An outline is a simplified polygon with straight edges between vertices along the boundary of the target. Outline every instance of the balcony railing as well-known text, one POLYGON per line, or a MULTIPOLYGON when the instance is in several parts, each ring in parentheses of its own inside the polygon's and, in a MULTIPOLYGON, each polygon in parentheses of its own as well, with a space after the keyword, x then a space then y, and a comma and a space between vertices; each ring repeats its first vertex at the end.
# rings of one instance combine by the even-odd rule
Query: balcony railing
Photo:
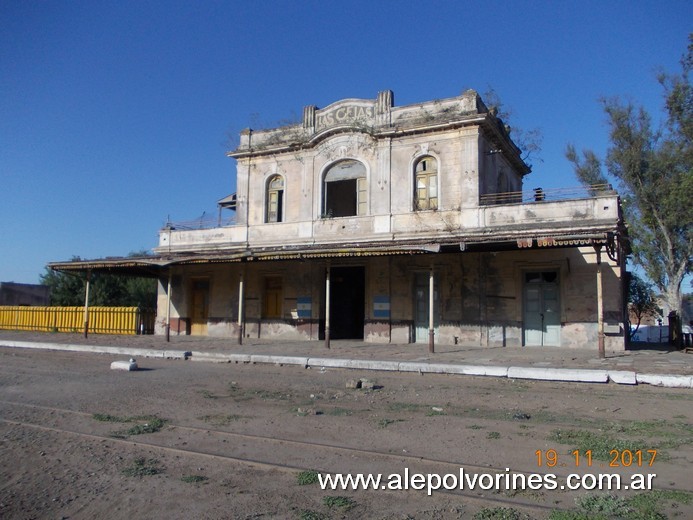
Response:
POLYGON ((236 224, 236 216, 235 214, 229 217, 223 217, 210 213, 204 212, 201 216, 195 219, 184 221, 175 221, 168 220, 164 226, 164 229, 177 230, 195 230, 210 229, 214 228, 232 226, 236 224))
POLYGON ((536 203, 567 200, 591 198, 602 195, 615 195, 615 192, 610 184, 596 184, 589 186, 584 186, 565 188, 550 188, 548 189, 536 188, 530 191, 485 194, 480 196, 480 205, 486 206, 491 205, 513 204, 526 203, 536 203))

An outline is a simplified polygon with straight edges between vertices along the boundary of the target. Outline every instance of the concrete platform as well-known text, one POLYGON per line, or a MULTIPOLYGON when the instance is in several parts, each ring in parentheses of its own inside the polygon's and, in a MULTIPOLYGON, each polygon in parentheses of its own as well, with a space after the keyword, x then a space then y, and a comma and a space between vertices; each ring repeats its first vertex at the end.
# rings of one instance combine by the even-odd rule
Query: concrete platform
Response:
POLYGON ((448 374, 589 383, 646 384, 676 388, 693 388, 693 355, 680 351, 650 349, 608 352, 605 359, 598 358, 597 348, 574 349, 543 347, 493 347, 436 345, 436 353, 429 353, 427 344, 375 344, 349 340, 332 341, 330 350, 322 342, 246 339, 240 346, 235 339, 185 336, 174 336, 169 343, 162 336, 126 336, 92 335, 87 338, 77 334, 0 331, 0 347, 40 349, 99 353, 144 359, 150 357, 223 363, 262 363, 320 368, 332 368, 448 374))

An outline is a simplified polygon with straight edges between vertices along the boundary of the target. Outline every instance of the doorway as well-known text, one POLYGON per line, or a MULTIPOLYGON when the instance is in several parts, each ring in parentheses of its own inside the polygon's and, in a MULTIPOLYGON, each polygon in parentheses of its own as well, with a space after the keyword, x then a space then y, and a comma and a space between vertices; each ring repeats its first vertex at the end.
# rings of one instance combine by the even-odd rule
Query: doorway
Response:
POLYGON ((524 346, 560 346, 560 311, 558 271, 540 271, 536 272, 525 272, 524 277, 524 314, 523 318, 524 332, 524 346))
MULTIPOLYGON (((429 340, 429 312, 430 302, 429 298, 430 294, 430 274, 427 272, 416 273, 414 292, 415 297, 414 306, 415 315, 414 322, 416 343, 427 343, 429 340)), ((440 322, 439 297, 437 284, 434 277, 434 301, 433 305, 434 313, 434 331, 440 322)))
POLYGON ((330 309, 330 338, 335 339, 358 339, 363 340, 364 336, 365 314, 365 268, 361 266, 331 268, 330 309))
POLYGON ((207 335, 208 331, 209 303, 209 280, 195 280, 192 285, 191 327, 190 331, 191 335, 207 335))

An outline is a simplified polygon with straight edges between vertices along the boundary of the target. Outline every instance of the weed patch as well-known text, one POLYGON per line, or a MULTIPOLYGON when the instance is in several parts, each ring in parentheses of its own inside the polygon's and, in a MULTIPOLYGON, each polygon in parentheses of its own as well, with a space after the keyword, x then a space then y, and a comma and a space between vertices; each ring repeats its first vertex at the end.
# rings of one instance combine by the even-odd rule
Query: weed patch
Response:
POLYGON ((131 419, 127 417, 123 417, 107 414, 95 413, 92 417, 96 420, 102 422, 113 422, 117 423, 130 422, 131 419))
POLYGON ((159 461, 156 459, 145 459, 143 456, 135 459, 130 466, 122 470, 123 474, 130 477, 139 477, 150 476, 162 473, 163 472, 163 468, 159 466, 159 461))
POLYGON ((392 419, 382 418, 384 419, 380 419, 377 423, 378 428, 385 428, 391 424, 393 424, 399 422, 404 422, 404 420, 400 419, 392 419))
POLYGON ((234 422, 244 418, 244 416, 233 414, 216 414, 212 415, 207 415, 198 417, 198 419, 211 424, 218 426, 223 426, 228 425, 234 422))
POLYGON ((477 512, 474 516, 474 520, 532 520, 532 517, 513 508, 499 507, 493 508, 485 508, 477 512))
POLYGON ((314 470, 307 471, 303 471, 297 474, 297 481, 298 485, 310 485, 318 483, 318 472, 314 470))
POLYGON ((348 511, 357 505, 355 501, 349 497, 341 496, 327 496, 323 498, 324 505, 331 509, 336 508, 340 509, 344 511, 348 511))
POLYGON ((155 433, 161 430, 167 422, 167 420, 159 418, 155 416, 137 416, 139 417, 134 417, 124 422, 139 422, 128 429, 113 432, 111 435, 116 438, 126 438, 130 436, 140 435, 144 434, 155 433))
POLYGON ((667 508, 676 509, 679 504, 690 504, 693 500, 693 493, 673 490, 655 490, 641 493, 628 498, 623 498, 608 494, 589 494, 576 499, 576 504, 579 509, 570 511, 553 511, 547 519, 550 520, 666 520, 667 516, 663 510, 667 508))
POLYGON ((581 452, 585 452, 590 450, 594 459, 607 461, 613 459, 612 451, 617 450, 621 453, 626 450, 630 450, 633 454, 638 450, 642 450, 646 445, 649 449, 652 444, 641 441, 635 441, 618 439, 604 433, 596 433, 584 430, 560 430, 555 430, 549 435, 548 440, 562 444, 570 445, 581 452))

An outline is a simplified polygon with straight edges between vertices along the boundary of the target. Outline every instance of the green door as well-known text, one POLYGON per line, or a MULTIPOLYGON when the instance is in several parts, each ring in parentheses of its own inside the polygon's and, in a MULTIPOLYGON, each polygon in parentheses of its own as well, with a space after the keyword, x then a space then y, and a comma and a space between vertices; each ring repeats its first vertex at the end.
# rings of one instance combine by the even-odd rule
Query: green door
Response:
POLYGON ((524 288, 524 314, 523 318, 524 334, 524 346, 560 346, 560 309, 558 275, 557 271, 542 271, 525 273, 524 288))

